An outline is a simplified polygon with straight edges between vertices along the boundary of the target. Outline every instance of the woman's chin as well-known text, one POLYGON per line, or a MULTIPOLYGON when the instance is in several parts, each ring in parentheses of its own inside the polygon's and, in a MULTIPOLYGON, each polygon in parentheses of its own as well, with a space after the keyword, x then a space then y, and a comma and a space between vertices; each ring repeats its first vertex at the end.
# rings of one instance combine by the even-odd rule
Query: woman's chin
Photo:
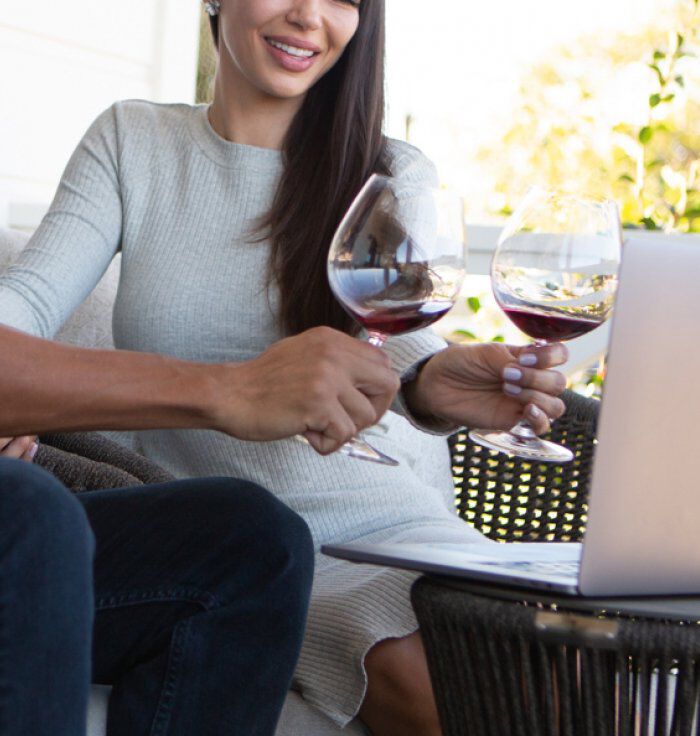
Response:
POLYGON ((269 96, 283 100, 291 100, 303 98, 313 84, 313 82, 303 84, 302 80, 275 80, 264 85, 264 90, 269 96))

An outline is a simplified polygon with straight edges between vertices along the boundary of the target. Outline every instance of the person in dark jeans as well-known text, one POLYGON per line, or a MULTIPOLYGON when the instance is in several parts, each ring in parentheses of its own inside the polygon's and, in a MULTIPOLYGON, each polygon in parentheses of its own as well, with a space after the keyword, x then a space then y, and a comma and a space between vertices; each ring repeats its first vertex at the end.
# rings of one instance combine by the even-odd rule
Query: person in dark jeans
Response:
POLYGON ((273 736, 301 644, 313 570, 313 547, 305 522, 269 493, 251 482, 229 478, 194 479, 72 495, 56 478, 32 463, 35 432, 56 430, 201 427, 223 431, 243 439, 273 439, 303 432, 315 450, 327 454, 386 412, 399 384, 381 351, 334 330, 312 330, 280 342, 255 359, 239 364, 207 365, 141 353, 79 349, 35 338, 0 325, 0 734, 4 736, 83 736, 90 681, 112 685, 107 736, 273 736))
POLYGON ((225 478, 184 481, 135 488, 95 491, 74 496, 43 469, 19 461, 0 458, 0 517, 3 529, 0 563, 4 684, 0 698, 0 734, 72 736, 84 733, 91 668, 90 651, 94 609, 92 681, 112 685, 107 730, 109 734, 273 734, 279 711, 287 692, 300 647, 312 577, 313 548, 304 522, 267 492, 251 483, 225 478))

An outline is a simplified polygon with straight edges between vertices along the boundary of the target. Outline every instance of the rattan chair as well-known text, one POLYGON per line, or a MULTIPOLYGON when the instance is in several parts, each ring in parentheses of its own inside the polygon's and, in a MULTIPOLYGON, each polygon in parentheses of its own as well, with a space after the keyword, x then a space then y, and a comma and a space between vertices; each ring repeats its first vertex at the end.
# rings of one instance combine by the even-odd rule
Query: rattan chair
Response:
POLYGON ((587 494, 594 450, 599 402, 567 390, 562 397, 568 407, 565 415, 555 423, 549 438, 570 448, 575 456, 571 463, 560 465, 534 463, 486 449, 471 442, 465 433, 457 433, 450 438, 457 505, 460 516, 490 538, 500 541, 580 541, 585 528, 587 494))
MULTIPOLYGON (((685 620, 643 617, 619 607, 607 611, 589 601, 587 612, 578 611, 576 601, 529 594, 478 583, 423 577, 413 585, 412 602, 421 627, 444 736, 698 736, 697 712, 700 695, 700 627, 688 616, 685 620)), ((598 402, 566 391, 567 414, 555 424, 549 438, 569 446, 576 458, 568 465, 537 464, 499 454, 474 445, 461 433, 451 438, 458 511, 463 518, 491 538, 503 541, 579 541, 585 531, 587 495, 595 443, 598 402)))

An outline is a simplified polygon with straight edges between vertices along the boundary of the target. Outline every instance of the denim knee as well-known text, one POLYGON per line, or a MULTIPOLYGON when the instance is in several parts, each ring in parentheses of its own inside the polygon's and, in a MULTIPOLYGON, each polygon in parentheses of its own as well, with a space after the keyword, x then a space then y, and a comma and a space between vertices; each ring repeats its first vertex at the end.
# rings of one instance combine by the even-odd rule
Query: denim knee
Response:
POLYGON ((182 489, 192 502, 183 506, 191 511, 187 520, 195 537, 199 531, 203 536, 201 548, 208 547, 219 559, 231 559, 232 570, 236 569, 241 554, 245 555, 246 565, 263 579, 283 575, 288 579, 289 588, 296 588, 303 596, 310 588, 313 573, 314 551, 311 536, 308 527, 303 519, 269 492, 252 482, 232 478, 220 477, 187 481, 182 489))
POLYGON ((268 491, 253 482, 230 478, 216 478, 211 480, 207 493, 208 505, 219 518, 228 520, 229 524, 235 521, 237 527, 255 530, 255 544, 263 549, 286 549, 300 564, 313 565, 314 550, 311 535, 306 522, 299 515, 268 491))
POLYGON ((56 554, 64 556, 73 555, 91 560, 94 553, 94 537, 84 510, 78 500, 53 476, 39 467, 23 461, 0 458, 0 525, 6 538, 15 537, 36 548, 45 556, 56 554))

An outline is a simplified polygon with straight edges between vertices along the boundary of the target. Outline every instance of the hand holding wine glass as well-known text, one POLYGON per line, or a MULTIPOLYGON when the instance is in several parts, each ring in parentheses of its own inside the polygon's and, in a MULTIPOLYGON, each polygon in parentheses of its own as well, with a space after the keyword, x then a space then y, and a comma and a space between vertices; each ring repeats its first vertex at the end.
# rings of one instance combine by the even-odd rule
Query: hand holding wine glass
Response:
MULTIPOLYGON (((611 314, 616 288, 621 245, 621 228, 616 205, 610 201, 580 198, 576 196, 534 189, 510 218, 501 235, 492 263, 491 276, 494 295, 502 310, 520 330, 532 337, 537 345, 576 338, 600 326, 611 314)), ((574 457, 568 449, 538 438, 527 420, 523 419, 508 431, 472 430, 469 438, 484 446, 537 461, 566 463, 574 457)))
POLYGON ((404 397, 413 414, 424 423, 449 431, 465 426, 488 427, 492 429, 508 429, 520 420, 524 414, 529 417, 535 432, 541 434, 549 429, 550 421, 562 415, 565 409, 564 403, 559 397, 565 385, 565 377, 555 369, 567 361, 568 352, 562 342, 534 350, 529 346, 516 346, 493 342, 466 344, 453 344, 436 354, 427 362, 414 382, 404 386, 404 397), (520 365, 520 359, 525 359, 528 367, 520 365), (513 381, 504 391, 504 383, 513 381), (517 377, 513 379, 513 371, 517 371, 517 377))

